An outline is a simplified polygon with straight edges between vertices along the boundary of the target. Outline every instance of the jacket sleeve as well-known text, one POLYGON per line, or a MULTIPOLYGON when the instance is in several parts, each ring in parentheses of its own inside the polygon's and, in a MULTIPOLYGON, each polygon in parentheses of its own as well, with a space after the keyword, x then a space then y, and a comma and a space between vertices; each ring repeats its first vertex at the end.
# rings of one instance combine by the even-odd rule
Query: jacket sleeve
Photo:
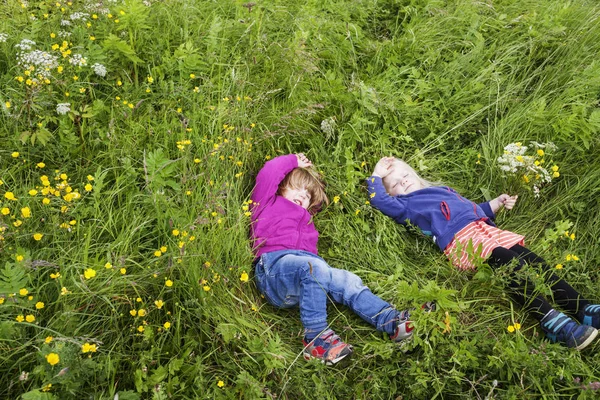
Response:
POLYGON ((251 197, 251 201, 259 203, 264 203, 269 199, 276 195, 279 185, 286 175, 294 169, 298 167, 298 162, 295 154, 288 154, 290 155, 279 156, 267 162, 259 172, 256 178, 256 182, 251 197))
POLYGON ((496 215, 494 213, 492 210, 489 202, 484 202, 477 205, 483 210, 487 217, 488 217, 493 220, 494 220, 496 215))
POLYGON ((405 211, 404 201, 398 198, 392 197, 387 193, 380 177, 370 176, 372 177, 367 178, 367 184, 370 200, 370 204, 379 210, 384 214, 392 218, 398 222, 403 223, 405 211))

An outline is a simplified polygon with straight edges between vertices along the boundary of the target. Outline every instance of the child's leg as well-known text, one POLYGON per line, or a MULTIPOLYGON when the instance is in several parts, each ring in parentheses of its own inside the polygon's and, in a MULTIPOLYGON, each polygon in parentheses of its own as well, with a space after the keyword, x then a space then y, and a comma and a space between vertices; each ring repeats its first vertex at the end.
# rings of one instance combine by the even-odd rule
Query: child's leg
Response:
MULTIPOLYGON (((554 300, 560 307, 573 314, 576 315, 587 306, 590 302, 582 297, 578 292, 565 281, 553 273, 546 277, 554 296, 554 300)), ((551 271, 550 268, 542 258, 528 249, 519 245, 515 245, 509 249, 517 253, 518 253, 520 258, 530 264, 538 264, 542 266, 544 270, 551 271)))
POLYGON ((281 261, 297 266, 300 285, 300 296, 299 300, 301 320, 306 329, 306 338, 316 335, 327 326, 326 306, 328 297, 335 302, 341 303, 349 307, 362 318, 380 330, 393 335, 400 314, 388 303, 376 296, 364 285, 359 277, 348 271, 332 268, 320 257, 305 255, 288 255, 281 261))
MULTIPOLYGON (((598 333, 594 327, 590 326, 580 325, 572 319, 560 312, 553 309, 551 305, 541 296, 535 296, 533 291, 534 285, 526 279, 517 278, 514 274, 508 285, 511 289, 511 295, 517 302, 528 309, 540 322, 542 328, 550 340, 563 343, 570 348, 582 349, 588 346, 596 337, 598 333)), ((499 247, 493 250, 488 262, 491 266, 498 266, 508 264, 515 259, 517 263, 515 271, 519 270, 525 265, 526 261, 532 263, 540 263, 547 269, 542 259, 522 246, 507 248, 499 247)), ((561 298, 564 305, 572 311, 580 308, 584 309, 588 302, 580 299, 578 293, 565 282, 551 273, 549 281, 556 298, 561 298)))
MULTIPOLYGON (((510 295, 517 303, 531 312, 533 316, 540 320, 554 308, 542 296, 534 294, 534 284, 526 279, 518 278, 513 275, 508 283, 510 290, 510 295)), ((497 247, 492 252, 488 260, 488 264, 493 267, 498 267, 504 265, 510 264, 513 260, 517 260, 517 264, 515 268, 515 272, 520 270, 525 264, 525 261, 519 257, 519 253, 503 247, 497 247)))

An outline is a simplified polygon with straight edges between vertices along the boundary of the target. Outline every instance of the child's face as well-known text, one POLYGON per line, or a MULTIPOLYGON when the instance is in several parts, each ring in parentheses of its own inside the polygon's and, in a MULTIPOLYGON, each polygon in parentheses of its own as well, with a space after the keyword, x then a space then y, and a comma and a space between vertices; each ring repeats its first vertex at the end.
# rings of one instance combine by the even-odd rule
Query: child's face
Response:
POLYGON ((401 163, 393 163, 392 172, 383 179, 386 189, 391 196, 404 195, 408 194, 423 188, 421 181, 415 173, 401 163))
POLYGON ((310 204, 311 196, 306 188, 298 189, 293 188, 288 186, 282 191, 282 196, 288 200, 300 206, 306 210, 310 204))

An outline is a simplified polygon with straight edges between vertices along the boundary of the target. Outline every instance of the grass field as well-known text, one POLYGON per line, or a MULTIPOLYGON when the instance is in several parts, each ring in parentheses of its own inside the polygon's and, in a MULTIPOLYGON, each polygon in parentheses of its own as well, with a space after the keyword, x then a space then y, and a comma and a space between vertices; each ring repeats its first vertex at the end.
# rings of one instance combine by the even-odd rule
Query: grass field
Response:
MULTIPOLYGON (((248 399, 530 399, 594 399, 600 387, 600 342, 579 353, 546 340, 535 320, 511 304, 503 289, 508 274, 482 265, 476 273, 456 271, 430 241, 397 225, 370 206, 364 181, 382 155, 406 158, 425 178, 446 184, 479 203, 503 193, 520 194, 516 208, 498 215, 499 226, 526 235, 528 244, 585 296, 600 303, 600 140, 600 5, 591 0, 323 0, 319 1, 263 0, 254 3, 238 0, 108 0, 82 1, 3 0, 0 6, 0 399, 248 399), (247 205, 257 172, 267 159, 290 152, 304 152, 324 175, 331 204, 314 220, 320 232, 319 252, 332 266, 356 272, 375 293, 402 309, 437 300, 437 313, 415 313, 416 338, 402 350, 342 306, 330 305, 331 327, 356 349, 351 365, 333 369, 302 358, 302 328, 297 310, 277 310, 264 301, 253 283, 247 205), (503 171, 498 160, 507 145, 520 142, 552 179, 543 185, 537 172, 503 171), (534 142, 555 144, 538 154, 534 142)), ((534 267, 526 271, 548 293, 534 267)))

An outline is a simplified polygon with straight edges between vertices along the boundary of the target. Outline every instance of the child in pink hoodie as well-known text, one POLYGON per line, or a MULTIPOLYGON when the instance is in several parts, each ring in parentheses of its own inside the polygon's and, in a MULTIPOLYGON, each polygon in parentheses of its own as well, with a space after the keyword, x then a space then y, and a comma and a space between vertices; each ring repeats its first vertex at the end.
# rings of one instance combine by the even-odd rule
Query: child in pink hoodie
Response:
POLYGON ((324 203, 328 203, 323 184, 304 153, 276 157, 267 162, 258 174, 252 196, 252 217, 251 234, 255 256, 255 278, 258 289, 273 306, 284 308, 299 306, 301 321, 304 327, 304 359, 316 358, 329 365, 335 364, 351 355, 353 351, 352 346, 345 343, 327 326, 327 301, 331 300, 349 307, 364 320, 375 326, 377 330, 387 333, 393 341, 399 342, 410 337, 412 333, 408 310, 399 312, 393 306, 376 296, 364 285, 359 277, 348 271, 330 267, 317 253, 318 233, 313 223, 313 217, 324 203))

